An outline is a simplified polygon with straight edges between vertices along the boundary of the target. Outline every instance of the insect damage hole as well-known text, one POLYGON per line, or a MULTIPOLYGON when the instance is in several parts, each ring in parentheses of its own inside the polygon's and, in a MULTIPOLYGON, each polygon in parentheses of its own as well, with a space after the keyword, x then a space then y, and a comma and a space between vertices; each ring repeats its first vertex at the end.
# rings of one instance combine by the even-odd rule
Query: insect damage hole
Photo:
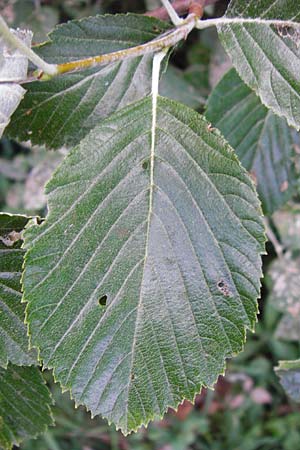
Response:
POLYGON ((18 232, 13 230, 8 234, 4 236, 0 236, 0 242, 1 242, 7 247, 11 247, 17 242, 20 240, 22 240, 22 233, 18 232))
POLYGON ((217 283, 217 286, 219 290, 225 297, 229 297, 231 294, 229 287, 226 282, 222 279, 217 283))
POLYGON ((144 161, 142 164, 142 168, 145 170, 147 170, 149 166, 149 161, 144 161))
POLYGON ((107 302, 107 295, 104 295, 100 297, 98 301, 99 305, 102 306, 106 306, 107 302))

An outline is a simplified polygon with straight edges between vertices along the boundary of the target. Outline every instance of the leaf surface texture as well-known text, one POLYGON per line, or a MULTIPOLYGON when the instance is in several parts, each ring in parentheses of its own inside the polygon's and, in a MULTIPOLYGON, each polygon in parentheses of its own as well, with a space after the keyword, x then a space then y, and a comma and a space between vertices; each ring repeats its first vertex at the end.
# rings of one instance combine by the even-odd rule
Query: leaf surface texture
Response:
MULTIPOLYGON (((59 76, 47 81, 30 83, 26 84, 27 94, 14 116, 8 131, 9 136, 16 137, 20 140, 30 140, 34 143, 44 143, 51 148, 58 148, 64 145, 72 145, 77 143, 103 118, 150 93, 151 85, 152 55, 148 54, 141 57, 127 59, 127 60, 59 76)), ((131 14, 126 15, 114 15, 98 16, 75 20, 59 26, 49 35, 50 40, 39 47, 34 48, 36 52, 48 62, 59 64, 113 52, 135 46, 150 41, 169 29, 169 25, 153 18, 131 14)))
POLYGON ((36 363, 36 352, 27 350, 29 345, 26 326, 24 324, 24 305, 20 303, 22 297, 20 280, 21 276, 24 252, 21 248, 22 240, 20 235, 28 221, 28 218, 24 216, 11 215, 2 213, 0 216, 0 367, 6 367, 8 362, 19 365, 30 365, 36 363))
MULTIPOLYGON (((28 61, 27 57, 22 54, 19 49, 13 49, 9 46, 7 44, 3 37, 0 37, 0 139, 8 124, 13 113, 14 113, 24 96, 25 90, 18 82, 27 78, 28 61)), ((11 33, 16 35, 24 44, 30 47, 33 32, 19 29, 17 30, 11 30, 11 33)))
POLYGON ((0 445, 2 449, 9 450, 15 445, 19 445, 21 441, 27 438, 36 436, 46 430, 48 425, 52 425, 53 421, 50 408, 52 402, 48 388, 47 388, 38 367, 20 367, 9 364, 7 369, 0 368, 0 445))
POLYGON ((25 297, 32 344, 38 347, 45 366, 54 369, 56 379, 71 392, 77 404, 85 404, 93 415, 101 414, 127 434, 155 417, 161 417, 169 406, 176 408, 184 397, 192 401, 203 385, 211 387, 224 368, 225 359, 241 351, 245 338, 245 328, 254 328, 260 287, 261 257, 265 240, 259 202, 252 181, 227 143, 216 133, 211 132, 205 119, 183 105, 159 97, 154 132, 155 140, 152 146, 152 98, 147 98, 117 113, 98 126, 70 153, 47 186, 49 216, 42 225, 28 228, 25 239, 27 251, 24 281, 25 297))
POLYGON ((271 214, 289 200, 296 192, 299 185, 299 175, 296 164, 296 147, 300 141, 299 133, 288 126, 286 120, 275 115, 262 104, 258 96, 245 85, 233 68, 222 79, 213 91, 208 102, 206 116, 222 133, 235 150, 244 167, 249 171, 255 181, 265 214, 271 214))
POLYGON ((224 17, 239 19, 251 18, 256 19, 257 23, 234 23, 221 25, 218 29, 221 40, 239 74, 249 87, 257 93, 265 105, 279 115, 285 117, 289 124, 298 129, 300 128, 300 25, 300 15, 299 2, 292 0, 269 1, 263 0, 232 0, 224 17), (264 25, 260 20, 283 20, 292 22, 291 26, 264 25))
POLYGON ((300 403, 300 360, 294 360, 290 361, 279 361, 279 365, 276 369, 277 374, 279 377, 282 385, 285 390, 290 397, 296 402, 300 403))

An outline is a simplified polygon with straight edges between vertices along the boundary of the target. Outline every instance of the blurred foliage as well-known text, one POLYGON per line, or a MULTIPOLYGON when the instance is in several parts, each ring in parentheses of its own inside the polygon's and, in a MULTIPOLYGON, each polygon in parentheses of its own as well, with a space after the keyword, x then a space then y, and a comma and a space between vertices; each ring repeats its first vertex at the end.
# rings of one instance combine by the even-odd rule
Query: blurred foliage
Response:
MULTIPOLYGON (((44 372, 55 399, 54 414, 57 426, 36 440, 29 440, 22 445, 22 450, 212 450, 297 450, 300 446, 300 408, 287 397, 273 369, 280 359, 296 359, 300 356, 299 342, 282 340, 277 330, 285 313, 273 302, 271 277, 267 277, 267 281, 262 288, 261 312, 255 335, 249 333, 244 352, 229 362, 225 378, 221 376, 214 391, 205 390, 195 399, 195 406, 185 402, 179 408, 177 413, 170 411, 161 422, 152 423, 148 428, 126 438, 99 418, 91 419, 89 414, 81 407, 74 409, 74 404, 68 393, 62 394, 58 385, 54 383, 51 372, 44 372)), ((27 143, 22 145, 2 139, 0 143, 0 198, 1 210, 31 214, 45 214, 45 200, 43 196, 43 186, 65 153, 63 149, 59 152, 48 152, 42 148, 33 148, 27 143)), ((163 85, 164 95, 175 96, 176 89, 182 95, 183 86, 189 85, 189 94, 185 100, 190 106, 201 110, 209 92, 230 64, 214 32, 208 29, 204 32, 194 32, 171 58, 173 65, 170 72, 164 75, 169 93, 163 85)), ((107 12, 142 12, 157 6, 158 0, 44 0, 0 0, 1 12, 11 26, 29 27, 34 30, 34 42, 40 42, 46 39, 47 32, 56 24, 70 19, 107 12)), ((300 250, 299 240, 291 230, 299 231, 300 201, 275 214, 271 226, 285 251, 292 247, 292 258, 297 257, 300 250)), ((264 261, 266 269, 277 263, 274 248, 269 243, 268 254, 264 261)), ((217 14, 224 12, 227 1, 218 1, 217 14)), ((208 7, 206 15, 213 10, 208 7)))

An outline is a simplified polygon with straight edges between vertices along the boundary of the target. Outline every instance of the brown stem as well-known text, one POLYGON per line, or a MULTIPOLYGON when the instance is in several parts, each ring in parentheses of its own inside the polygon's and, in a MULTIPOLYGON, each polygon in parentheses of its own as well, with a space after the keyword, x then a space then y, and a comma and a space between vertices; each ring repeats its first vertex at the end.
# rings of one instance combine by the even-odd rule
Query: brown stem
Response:
MULTIPOLYGON (((178 15, 182 15, 191 12, 191 9, 195 11, 195 9, 201 10, 205 6, 216 3, 219 0, 175 0, 172 4, 178 15)), ((147 16, 155 17, 162 20, 168 20, 169 17, 167 12, 163 6, 154 10, 150 11, 145 14, 147 16)))

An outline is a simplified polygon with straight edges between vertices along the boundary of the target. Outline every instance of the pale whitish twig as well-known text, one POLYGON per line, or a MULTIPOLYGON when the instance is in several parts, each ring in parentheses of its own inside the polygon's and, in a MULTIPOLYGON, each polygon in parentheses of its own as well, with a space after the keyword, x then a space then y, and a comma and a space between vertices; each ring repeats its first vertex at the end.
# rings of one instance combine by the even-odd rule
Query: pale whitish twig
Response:
MULTIPOLYGON (((146 54, 159 52, 166 48, 172 47, 187 36, 195 26, 196 21, 196 17, 194 14, 190 14, 179 26, 169 31, 155 39, 147 43, 114 52, 93 57, 81 60, 64 63, 57 66, 57 74, 61 74, 97 66, 108 64, 117 61, 121 61, 133 57, 142 56, 146 54)), ((43 75, 41 74, 40 78, 43 79, 43 75)))
POLYGON ((169 0, 161 0, 161 2, 166 10, 172 22, 175 26, 179 26, 183 21, 178 15, 176 11, 173 7, 169 0))
POLYGON ((272 244, 278 257, 280 258, 283 256, 283 252, 284 248, 283 247, 278 240, 275 234, 271 228, 269 222, 267 218, 264 219, 264 220, 266 232, 268 239, 272 244))
POLYGON ((57 73, 57 65, 47 63, 35 53, 28 47, 15 35, 11 31, 2 17, 0 15, 0 33, 3 37, 5 42, 10 45, 14 48, 19 49, 22 53, 24 55, 33 63, 40 69, 44 72, 52 76, 57 73))
POLYGON ((300 27, 300 24, 292 21, 286 20, 267 19, 253 18, 232 18, 220 17, 222 18, 202 20, 197 20, 196 25, 196 29, 203 29, 215 26, 230 25, 242 25, 246 24, 267 25, 272 25, 282 27, 290 27, 294 28, 296 27, 300 27))
MULTIPOLYGON (((173 0, 172 5, 175 10, 179 16, 185 14, 189 12, 192 5, 194 2, 194 6, 197 5, 203 7, 214 4, 218 2, 218 0, 173 0)), ((143 15, 155 17, 161 20, 167 20, 169 17, 167 12, 165 8, 163 7, 156 7, 158 8, 148 11, 143 15)))
MULTIPOLYGON (((172 30, 147 43, 126 49, 85 59, 81 60, 64 63, 57 66, 57 74, 61 74, 96 66, 108 64, 117 61, 121 61, 128 58, 141 56, 150 53, 158 52, 166 48, 172 47, 177 44, 180 40, 185 39, 187 35, 191 32, 193 28, 204 29, 209 27, 218 26, 229 24, 256 24, 271 25, 287 27, 293 27, 298 26, 294 22, 282 20, 264 20, 266 19, 236 18, 231 19, 225 17, 216 19, 198 20, 197 15, 191 14, 177 26, 172 30)), ((43 77, 43 74, 40 74, 41 79, 47 79, 47 77, 43 77)))

